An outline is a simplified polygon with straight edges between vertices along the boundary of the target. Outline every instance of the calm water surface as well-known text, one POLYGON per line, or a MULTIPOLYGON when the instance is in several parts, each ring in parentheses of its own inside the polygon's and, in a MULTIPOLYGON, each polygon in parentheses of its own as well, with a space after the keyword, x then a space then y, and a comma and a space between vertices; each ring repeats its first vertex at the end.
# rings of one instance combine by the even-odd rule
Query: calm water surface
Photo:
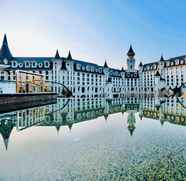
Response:
POLYGON ((170 99, 160 105, 152 98, 141 100, 134 98, 122 99, 107 100, 103 99, 87 100, 88 99, 73 100, 59 99, 56 105, 54 104, 6 113, 0 115, 0 131, 1 135, 0 146, 0 180, 8 180, 12 181, 17 180, 34 180, 38 181, 45 180, 69 181, 74 180, 80 181, 95 180, 180 180, 186 180, 186 110, 177 103, 175 99, 170 99))

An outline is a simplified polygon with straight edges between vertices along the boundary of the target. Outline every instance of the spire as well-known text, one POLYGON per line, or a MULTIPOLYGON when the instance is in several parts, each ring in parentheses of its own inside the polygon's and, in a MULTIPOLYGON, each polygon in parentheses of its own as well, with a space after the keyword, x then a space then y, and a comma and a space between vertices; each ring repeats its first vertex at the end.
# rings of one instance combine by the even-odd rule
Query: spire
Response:
POLYGON ((58 134, 60 129, 60 125, 56 125, 55 128, 56 126, 57 134, 58 134))
POLYGON ((70 131, 72 130, 73 122, 72 124, 71 122, 67 124, 70 131))
POLYGON ((107 120, 108 118, 108 114, 104 114, 104 119, 107 120))
POLYGON ((122 66, 121 71, 124 71, 124 68, 122 66))
POLYGON ((108 68, 108 65, 106 60, 105 59, 104 68, 108 68))
POLYGON ((164 61, 164 58, 162 54, 160 60, 160 61, 164 61))
POLYGON ((56 51, 55 58, 57 59, 61 58, 60 57, 58 50, 58 48, 56 51))
POLYGON ((132 136, 135 129, 135 126, 128 126, 128 130, 130 134, 130 136, 132 136))
POLYGON ((139 67, 142 67, 143 66, 142 62, 140 62, 139 67))
POLYGON ((70 50, 69 49, 68 57, 67 55, 67 60, 72 60, 72 58, 70 50))
POLYGON ((7 40, 6 33, 4 36, 2 45, 0 51, 0 58, 5 59, 3 58, 11 59, 12 57, 12 55, 9 49, 7 40))
POLYGON ((6 151, 8 148, 8 146, 9 138, 3 138, 4 143, 6 151))
POLYGON ((144 115, 140 114, 139 115, 140 120, 142 120, 143 116, 144 115))
POLYGON ((135 51, 134 53, 133 49, 131 44, 130 47, 127 53, 128 56, 131 57, 135 56, 135 51))
POLYGON ((0 133, 2 136, 4 143, 6 151, 8 148, 8 144, 11 133, 14 126, 12 122, 13 121, 8 121, 8 122, 7 124, 4 120, 2 123, 1 121, 0 133))

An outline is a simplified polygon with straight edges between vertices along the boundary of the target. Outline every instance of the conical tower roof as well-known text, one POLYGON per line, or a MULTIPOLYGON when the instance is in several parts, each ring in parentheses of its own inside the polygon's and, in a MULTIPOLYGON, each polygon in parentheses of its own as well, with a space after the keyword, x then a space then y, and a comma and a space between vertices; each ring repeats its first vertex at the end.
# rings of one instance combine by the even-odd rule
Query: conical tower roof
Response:
POLYGON ((135 53, 132 47, 132 45, 130 45, 130 47, 127 53, 127 54, 130 58, 130 56, 135 56, 135 53))
POLYGON ((0 59, 5 59, 3 58, 11 59, 12 57, 12 55, 10 51, 8 45, 8 41, 7 40, 6 33, 4 36, 2 45, 0 51, 0 59))
POLYGON ((56 50, 55 58, 57 59, 61 58, 60 57, 58 50, 56 50))
POLYGON ((108 68, 108 65, 106 60, 105 59, 104 68, 108 68))
POLYGON ((72 60, 71 52, 69 51, 67 58, 67 60, 72 60))
POLYGON ((70 131, 71 131, 73 124, 74 123, 69 122, 71 123, 67 123, 69 124, 67 125, 70 131))
POLYGON ((108 118, 108 114, 104 114, 104 119, 107 120, 108 118))
POLYGON ((160 60, 160 61, 164 61, 164 58, 162 54, 160 60))
POLYGON ((56 125, 55 127, 57 131, 57 133, 59 133, 61 125, 60 127, 60 125, 56 125))
POLYGON ((128 130, 131 136, 132 136, 135 129, 135 126, 128 126, 128 130))
POLYGON ((8 122, 8 124, 5 124, 5 122, 2 122, 0 129, 0 133, 2 136, 6 150, 8 149, 8 144, 10 136, 11 133, 14 126, 13 126, 12 122, 8 122))

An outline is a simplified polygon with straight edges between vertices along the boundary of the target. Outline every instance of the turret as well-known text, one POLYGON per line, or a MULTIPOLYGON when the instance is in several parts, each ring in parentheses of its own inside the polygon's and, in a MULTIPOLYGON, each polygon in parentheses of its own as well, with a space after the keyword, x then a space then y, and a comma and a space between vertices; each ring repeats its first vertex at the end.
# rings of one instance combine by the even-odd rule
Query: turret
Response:
POLYGON ((160 82, 160 78, 161 76, 159 72, 159 70, 157 70, 157 71, 154 76, 155 76, 155 97, 158 97, 159 95, 160 82))
POLYGON ((159 68, 161 75, 165 74, 162 72, 164 72, 164 68, 165 62, 163 55, 161 55, 159 62, 159 68))
POLYGON ((108 79, 109 73, 109 67, 106 60, 105 61, 103 67, 103 71, 106 76, 106 81, 108 79))
POLYGON ((132 45, 130 45, 130 47, 127 53, 127 54, 129 58, 133 58, 135 55, 135 53, 132 47, 132 45))
POLYGON ((14 126, 12 122, 13 121, 8 121, 8 124, 6 121, 2 121, 1 124, 0 129, 0 133, 2 136, 4 143, 6 151, 8 148, 8 144, 11 133, 14 126))
POLYGON ((128 70, 129 72, 133 72, 135 69, 135 58, 134 60, 135 53, 131 45, 130 46, 130 47, 127 53, 128 58, 127 59, 127 64, 128 70))
POLYGON ((132 136, 135 129, 136 128, 135 125, 136 122, 134 112, 132 111, 128 113, 127 122, 128 126, 128 130, 131 136, 132 136))
POLYGON ((142 61, 141 63, 140 61, 139 67, 139 71, 142 71, 143 67, 142 61))
POLYGON ((69 49, 68 57, 67 55, 67 60, 72 60, 72 58, 70 50, 69 49))
POLYGON ((58 50, 56 50, 55 59, 59 59, 60 57, 58 50))
POLYGON ((104 67, 105 68, 109 68, 106 60, 105 61, 103 68, 104 67))
POLYGON ((160 60, 161 62, 164 61, 164 58, 162 54, 160 60))
POLYGON ((8 46, 8 42, 7 39, 6 34, 4 36, 2 45, 0 51, 0 59, 8 59, 8 60, 12 59, 12 55, 10 51, 8 46))
POLYGON ((57 125, 55 126, 57 133, 60 131, 60 127, 62 126, 59 125, 57 125))

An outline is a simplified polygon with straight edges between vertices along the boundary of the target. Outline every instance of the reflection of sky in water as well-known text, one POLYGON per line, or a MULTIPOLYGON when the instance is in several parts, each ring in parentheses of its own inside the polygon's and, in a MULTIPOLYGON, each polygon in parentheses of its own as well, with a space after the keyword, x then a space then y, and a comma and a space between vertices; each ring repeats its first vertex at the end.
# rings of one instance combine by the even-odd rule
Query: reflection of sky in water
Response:
POLYGON ((160 175, 167 175, 166 170, 171 170, 173 167, 179 177, 179 173, 183 177, 185 169, 186 157, 186 134, 185 127, 167 122, 162 126, 159 120, 155 120, 147 118, 139 119, 138 114, 140 113, 135 113, 136 122, 135 123, 135 130, 131 137, 128 128, 128 122, 127 117, 128 113, 111 114, 106 121, 103 116, 89 121, 81 122, 74 124, 71 130, 66 126, 61 126, 59 132, 57 132, 55 126, 34 126, 19 132, 14 127, 10 136, 8 150, 5 151, 3 140, 0 141, 0 180, 76 180, 112 180, 128 178, 141 178, 148 178, 156 172, 160 175))

